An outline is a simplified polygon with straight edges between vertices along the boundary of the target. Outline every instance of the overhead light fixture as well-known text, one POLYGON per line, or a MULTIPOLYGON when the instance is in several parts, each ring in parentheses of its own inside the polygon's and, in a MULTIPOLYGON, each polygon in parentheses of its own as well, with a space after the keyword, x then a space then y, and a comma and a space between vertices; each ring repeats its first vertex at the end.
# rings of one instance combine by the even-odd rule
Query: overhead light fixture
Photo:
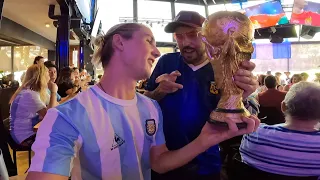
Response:
POLYGON ((46 22, 45 27, 49 28, 51 26, 49 25, 51 24, 47 23, 46 22))

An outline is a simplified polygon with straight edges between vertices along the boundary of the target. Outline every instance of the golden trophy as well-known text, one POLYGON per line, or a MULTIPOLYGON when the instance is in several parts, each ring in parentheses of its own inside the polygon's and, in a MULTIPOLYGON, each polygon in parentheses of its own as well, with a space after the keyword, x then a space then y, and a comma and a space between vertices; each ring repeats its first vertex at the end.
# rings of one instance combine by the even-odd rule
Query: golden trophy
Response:
POLYGON ((228 118, 235 122, 239 128, 243 128, 247 126, 240 118, 244 116, 247 117, 251 115, 248 110, 244 107, 242 95, 243 95, 243 90, 236 85, 233 77, 239 68, 240 64, 244 61, 249 61, 254 50, 252 43, 254 33, 254 29, 252 24, 248 17, 239 12, 221 11, 210 15, 204 23, 201 32, 203 41, 205 45, 208 57, 210 61, 214 71, 215 82, 221 95, 221 98, 215 110, 211 112, 209 122, 214 124, 228 126, 224 119, 228 118))

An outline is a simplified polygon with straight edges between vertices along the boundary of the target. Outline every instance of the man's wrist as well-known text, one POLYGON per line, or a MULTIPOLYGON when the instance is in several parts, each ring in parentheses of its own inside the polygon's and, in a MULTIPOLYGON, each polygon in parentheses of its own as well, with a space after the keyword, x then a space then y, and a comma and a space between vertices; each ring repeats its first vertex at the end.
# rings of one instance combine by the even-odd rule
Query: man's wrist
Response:
POLYGON ((208 145, 208 140, 206 138, 202 137, 201 133, 194 141, 194 142, 199 149, 198 149, 200 153, 201 153, 205 152, 209 147, 210 149, 209 143, 208 145))
POLYGON ((166 93, 161 91, 158 87, 153 91, 152 92, 152 99, 154 99, 158 101, 162 99, 162 98, 166 96, 166 93))

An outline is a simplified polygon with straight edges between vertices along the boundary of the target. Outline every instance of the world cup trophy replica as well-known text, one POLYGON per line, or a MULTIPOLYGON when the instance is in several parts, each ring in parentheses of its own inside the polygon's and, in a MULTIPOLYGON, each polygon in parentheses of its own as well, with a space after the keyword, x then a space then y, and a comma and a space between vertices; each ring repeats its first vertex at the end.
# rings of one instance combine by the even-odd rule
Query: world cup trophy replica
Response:
POLYGON ((237 124, 238 128, 245 128, 246 124, 240 118, 244 116, 247 117, 251 115, 248 110, 244 107, 242 95, 244 91, 236 85, 233 78, 239 67, 243 61, 249 61, 254 50, 252 43, 254 32, 253 26, 250 20, 243 14, 239 12, 221 11, 210 15, 204 23, 202 29, 202 39, 206 47, 207 54, 213 68, 215 81, 216 85, 219 90, 221 97, 216 109, 211 112, 209 122, 215 124, 227 126, 224 120, 228 118, 237 124))

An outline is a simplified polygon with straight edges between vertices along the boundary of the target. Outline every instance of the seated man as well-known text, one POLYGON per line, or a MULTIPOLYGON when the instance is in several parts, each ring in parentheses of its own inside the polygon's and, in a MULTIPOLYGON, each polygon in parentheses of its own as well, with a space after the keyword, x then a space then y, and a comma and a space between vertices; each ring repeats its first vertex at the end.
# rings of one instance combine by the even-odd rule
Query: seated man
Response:
POLYGON ((288 176, 320 176, 320 133, 319 129, 320 111, 318 110, 320 106, 320 86, 317 84, 309 82, 299 82, 291 87, 289 91, 286 95, 281 107, 286 117, 286 121, 284 124, 270 125, 261 124, 256 132, 244 136, 241 143, 240 152, 243 162, 251 166, 266 172, 288 176))
POLYGON ((281 103, 284 99, 286 94, 286 92, 283 92, 276 89, 277 83, 277 81, 275 77, 271 75, 265 78, 265 85, 267 88, 268 89, 264 92, 259 93, 257 99, 260 105, 260 106, 267 107, 274 107, 278 109, 281 113, 281 103))

